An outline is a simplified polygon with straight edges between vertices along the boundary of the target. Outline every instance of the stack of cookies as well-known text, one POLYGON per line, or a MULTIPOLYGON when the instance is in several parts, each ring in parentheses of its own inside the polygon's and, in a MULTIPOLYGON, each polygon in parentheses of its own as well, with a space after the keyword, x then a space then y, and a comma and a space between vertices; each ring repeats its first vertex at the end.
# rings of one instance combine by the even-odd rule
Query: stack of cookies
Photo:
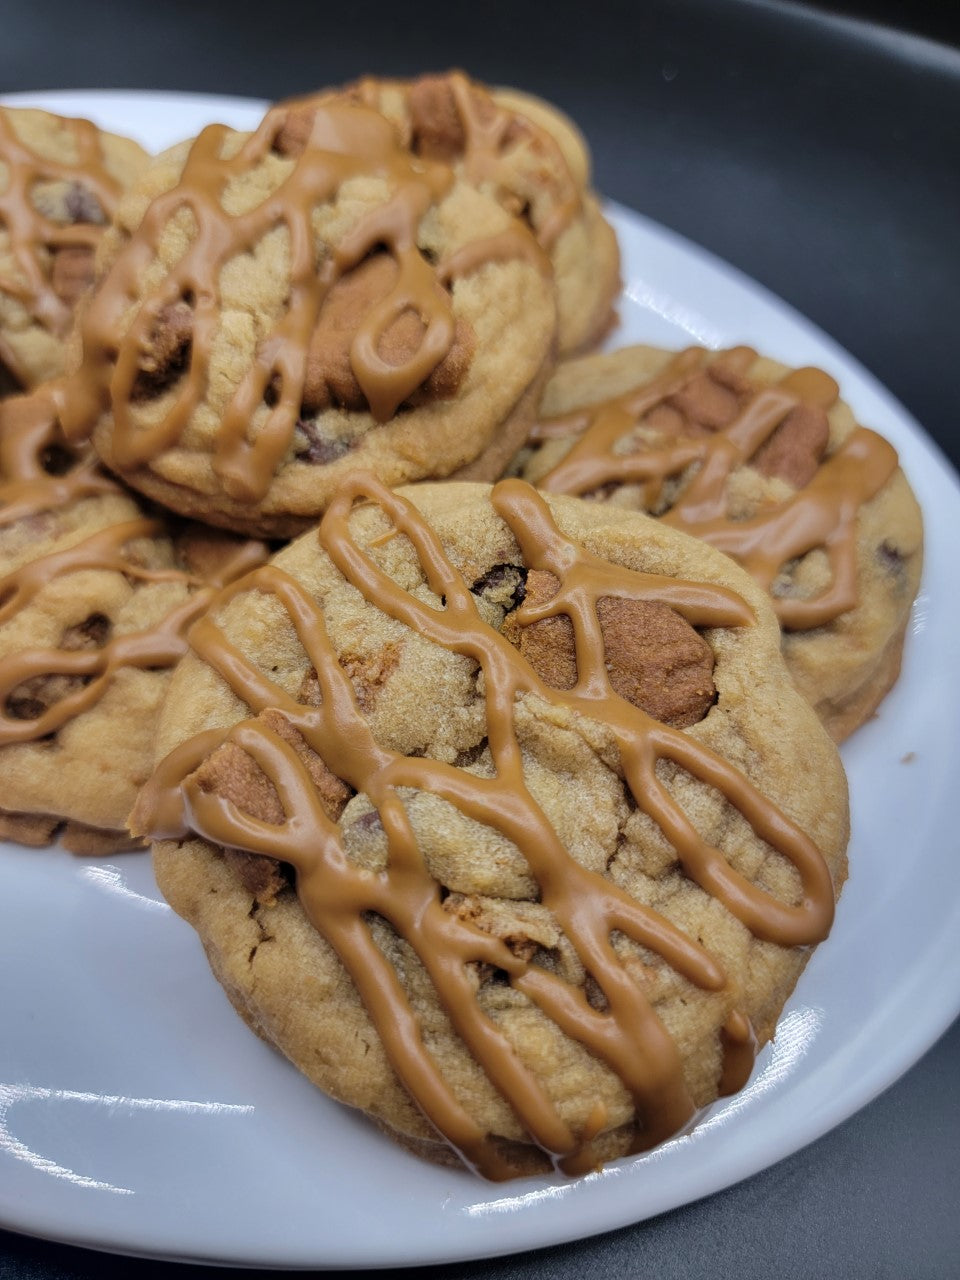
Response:
POLYGON ((847 787, 835 744, 865 720, 894 681, 922 557, 920 515, 890 445, 856 422, 827 373, 784 368, 750 350, 665 352, 645 347, 590 353, 611 329, 620 280, 616 239, 590 186, 589 153, 575 126, 545 103, 452 74, 406 82, 369 79, 273 107, 249 135, 217 126, 105 182, 110 144, 86 126, 7 111, 0 137, 0 356, 12 390, 0 405, 0 763, 5 831, 25 843, 63 839, 82 853, 150 842, 160 889, 199 933, 212 968, 242 1017, 331 1096, 361 1109, 412 1151, 498 1179, 557 1169, 573 1176, 664 1141, 745 1081, 814 945, 827 935, 846 870, 847 787))

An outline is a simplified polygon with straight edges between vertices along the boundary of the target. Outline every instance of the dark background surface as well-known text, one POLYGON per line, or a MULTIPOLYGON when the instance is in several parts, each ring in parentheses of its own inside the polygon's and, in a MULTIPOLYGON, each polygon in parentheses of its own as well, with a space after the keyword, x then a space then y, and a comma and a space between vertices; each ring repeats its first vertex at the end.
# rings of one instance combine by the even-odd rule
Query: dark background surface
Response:
MULTIPOLYGON (((0 89, 157 87, 277 98, 367 73, 407 74, 459 65, 481 79, 517 85, 558 102, 580 123, 593 147, 597 187, 727 258, 808 315, 877 374, 960 465, 957 359, 960 304, 960 5, 950 2, 903 5, 870 0, 808 7, 751 0, 684 0, 599 4, 488 4, 446 10, 438 3, 340 5, 166 0, 163 4, 5 0, 0 8, 0 89)), ((960 1277, 960 1023, 887 1094, 819 1142, 737 1187, 639 1226, 555 1250, 432 1269, 431 1276, 544 1280, 604 1276, 829 1278, 960 1277)), ((174 1264, 130 1262, 0 1232, 0 1279, 139 1275, 170 1279, 191 1274, 174 1264)))
POLYGON ((523 87, 557 102, 582 126, 594 151, 596 186, 607 195, 652 216, 736 264, 799 308, 866 364, 960 461, 960 433, 951 378, 960 323, 960 47, 960 5, 953 0, 904 4, 872 0, 817 7, 760 0, 563 0, 444 7, 439 0, 370 0, 332 6, 321 0, 126 0, 3 0, 0 9, 0 89, 155 88, 273 97, 293 95, 366 73, 406 75, 458 65, 480 79, 523 87), (866 23, 855 16, 869 11, 902 29, 866 23))

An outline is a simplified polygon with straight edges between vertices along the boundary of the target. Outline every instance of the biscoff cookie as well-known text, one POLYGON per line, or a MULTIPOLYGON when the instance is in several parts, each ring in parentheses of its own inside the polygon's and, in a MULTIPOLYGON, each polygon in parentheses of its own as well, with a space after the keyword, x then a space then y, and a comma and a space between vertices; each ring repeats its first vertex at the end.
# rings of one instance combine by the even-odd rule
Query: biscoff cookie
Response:
POLYGON ((160 157, 122 204, 99 261, 100 278, 79 326, 83 354, 63 396, 64 425, 75 440, 91 432, 104 461, 128 483, 180 513, 244 532, 287 537, 313 523, 352 467, 369 466, 389 484, 454 474, 488 478, 499 473, 528 427, 553 356, 556 319, 550 266, 527 228, 440 162, 421 161, 399 146, 391 123, 369 108, 340 102, 273 108, 253 135, 216 126, 160 157))
POLYGON ((173 666, 186 647, 185 632, 219 585, 265 559, 265 547, 242 544, 228 535, 186 529, 175 531, 143 511, 89 456, 75 456, 59 433, 52 397, 42 388, 26 397, 12 397, 0 405, 0 797, 0 835, 33 845, 48 844, 60 834, 66 847, 85 854, 107 852, 135 844, 125 827, 126 816, 151 768, 157 712, 173 666))
POLYGON ((714 353, 695 348, 677 354, 642 345, 570 362, 558 369, 545 393, 531 451, 522 457, 522 475, 545 490, 583 495, 602 502, 646 511, 709 542, 741 562, 769 593, 783 629, 783 652, 792 677, 838 742, 870 717, 898 677, 905 632, 923 566, 921 513, 890 444, 856 422, 833 379, 818 369, 792 370, 745 347, 714 353))
POLYGON ((123 193, 146 164, 149 156, 135 141, 105 132, 85 120, 63 118, 38 109, 0 107, 0 392, 27 389, 59 374, 64 366, 65 344, 77 301, 92 281, 95 249, 123 193))
POLYGON ((364 1110, 407 1147, 439 1161, 456 1154, 494 1179, 557 1167, 572 1175, 659 1143, 691 1122, 700 1108, 743 1084, 814 944, 826 935, 845 870, 847 787, 835 747, 784 671, 777 624, 765 594, 726 556, 642 515, 573 499, 545 497, 525 483, 418 485, 394 492, 362 472, 347 480, 320 525, 219 598, 191 632, 191 650, 174 675, 158 734, 158 769, 132 813, 132 830, 153 836, 156 879, 171 905, 197 929, 214 971, 243 1017, 331 1096, 364 1110))
POLYGON ((587 144, 572 122, 550 104, 509 89, 492 90, 457 71, 402 81, 367 77, 339 92, 342 96, 372 106, 393 121, 404 144, 417 156, 454 165, 458 173, 524 220, 550 257, 556 282, 558 317, 558 352, 562 357, 595 345, 611 327, 620 283, 619 249, 614 231, 603 216, 597 196, 590 188, 590 159, 587 144))

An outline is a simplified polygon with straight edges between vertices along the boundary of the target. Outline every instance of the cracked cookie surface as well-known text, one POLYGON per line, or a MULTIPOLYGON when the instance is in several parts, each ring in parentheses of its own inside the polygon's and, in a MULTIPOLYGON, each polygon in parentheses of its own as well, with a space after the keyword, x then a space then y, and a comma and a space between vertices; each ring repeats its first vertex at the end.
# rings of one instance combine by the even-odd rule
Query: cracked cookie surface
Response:
POLYGON ((905 633, 922 569, 922 526, 919 508, 889 443, 857 423, 833 380, 819 369, 791 370, 744 347, 714 354, 698 349, 676 353, 640 346, 564 363, 547 386, 531 449, 523 454, 522 475, 549 491, 575 493, 602 503, 646 511, 709 542, 739 560, 769 592, 783 629, 783 652, 792 677, 838 742, 870 717, 898 677, 905 633))
POLYGON ((848 799, 836 748, 785 675, 775 620, 763 592, 726 557, 641 515, 568 498, 546 499, 524 483, 422 485, 391 493, 364 474, 350 480, 321 523, 219 599, 195 630, 162 712, 157 771, 132 816, 135 831, 153 834, 156 878, 168 901, 197 928, 214 971, 242 1016, 328 1093, 364 1110, 409 1148, 440 1161, 458 1154, 490 1178, 560 1167, 573 1174, 664 1140, 719 1094, 742 1085, 752 1060, 751 1035, 765 1042, 814 942, 826 935, 845 868, 848 799), (676 648, 686 654, 671 701, 661 700, 676 648), (641 654, 622 644, 622 628, 643 628, 641 654))

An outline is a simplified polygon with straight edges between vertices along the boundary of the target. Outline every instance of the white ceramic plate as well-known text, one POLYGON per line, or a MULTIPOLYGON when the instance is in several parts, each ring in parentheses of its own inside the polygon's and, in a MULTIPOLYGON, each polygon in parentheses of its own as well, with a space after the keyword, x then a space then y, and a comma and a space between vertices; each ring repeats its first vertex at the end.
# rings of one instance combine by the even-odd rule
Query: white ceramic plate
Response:
MULTIPOLYGON (((0 847, 4 907, 0 943, 0 1224, 21 1231, 115 1251, 162 1257, 290 1267, 364 1267, 464 1260, 554 1244, 629 1224, 719 1190, 793 1152, 849 1116, 912 1065, 960 1010, 960 887, 954 807, 960 742, 960 688, 954 674, 960 607, 953 533, 960 521, 960 491, 950 469, 900 405, 843 351, 781 301, 688 242, 622 208, 611 208, 624 254, 625 287, 617 340, 716 346, 745 341, 791 364, 819 363, 834 373, 861 420, 894 441, 927 517, 927 567, 910 634, 903 677, 878 714, 843 750, 852 792, 851 872, 831 939, 816 952, 745 1092, 715 1109, 692 1134, 582 1180, 541 1179, 496 1186, 409 1157, 360 1118, 328 1101, 242 1025, 210 975, 195 936, 159 899, 146 854, 89 862, 62 852, 0 847)), ((31 95, 30 103, 89 117, 158 149, 214 119, 247 128, 257 122, 259 107, 246 101, 183 95, 74 93, 31 95)))

